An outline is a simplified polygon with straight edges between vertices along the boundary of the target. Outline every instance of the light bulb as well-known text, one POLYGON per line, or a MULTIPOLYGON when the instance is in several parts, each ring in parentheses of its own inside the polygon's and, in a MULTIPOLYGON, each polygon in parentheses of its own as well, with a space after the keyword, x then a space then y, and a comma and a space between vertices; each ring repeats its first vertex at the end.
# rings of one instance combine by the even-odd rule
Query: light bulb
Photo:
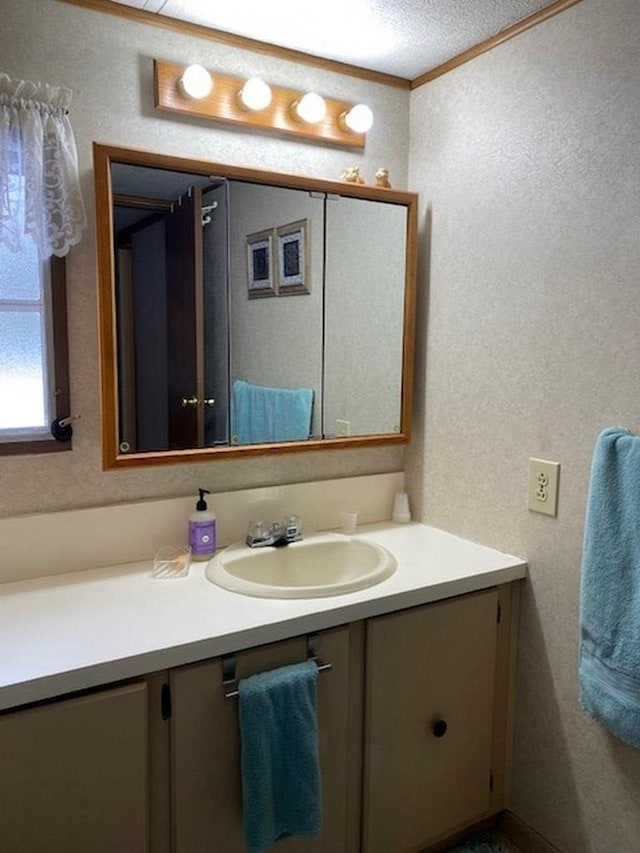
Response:
POLYGON ((209 72, 202 65, 194 64, 187 67, 180 78, 180 87, 182 92, 187 96, 194 99, 201 99, 207 97, 213 89, 213 81, 209 72))
POLYGON ((373 124, 373 114, 370 108, 364 104, 357 104, 347 112, 342 114, 341 119, 346 128, 358 134, 363 134, 369 131, 373 124))
POLYGON ((326 114, 327 106, 325 100, 319 95, 315 93, 306 93, 301 100, 296 102, 293 106, 296 115, 305 122, 314 124, 322 121, 326 114))
POLYGON ((272 93, 271 89, 264 81, 256 77, 254 77, 247 80, 238 94, 241 102, 244 107, 253 111, 259 111, 264 109, 270 105, 272 98, 272 93))

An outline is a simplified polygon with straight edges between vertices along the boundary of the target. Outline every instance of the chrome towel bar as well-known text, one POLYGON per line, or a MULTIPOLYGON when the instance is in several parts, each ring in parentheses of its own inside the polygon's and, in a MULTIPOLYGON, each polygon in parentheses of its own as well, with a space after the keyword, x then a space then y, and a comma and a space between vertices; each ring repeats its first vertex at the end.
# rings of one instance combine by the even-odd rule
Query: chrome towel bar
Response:
MULTIPOLYGON (((239 691, 236 686, 237 685, 236 670, 236 656, 232 654, 223 657, 221 662, 222 668, 222 685, 223 689, 233 687, 231 690, 226 690, 223 694, 224 699, 233 699, 239 697, 239 691)), ((312 634, 307 636, 307 660, 313 661, 316 665, 319 673, 331 670, 334 666, 330 663, 326 663, 321 661, 318 654, 320 638, 318 634, 312 634)))

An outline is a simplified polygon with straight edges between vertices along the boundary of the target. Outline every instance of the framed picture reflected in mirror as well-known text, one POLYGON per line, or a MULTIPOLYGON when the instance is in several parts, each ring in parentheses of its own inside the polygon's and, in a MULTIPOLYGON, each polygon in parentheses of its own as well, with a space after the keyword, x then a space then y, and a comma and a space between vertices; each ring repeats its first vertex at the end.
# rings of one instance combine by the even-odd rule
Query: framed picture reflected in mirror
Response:
POLYGON ((276 286, 274 278, 273 249, 273 230, 264 230, 247 236, 246 240, 247 248, 248 290, 248 298, 262 298, 276 295, 276 286))
POLYGON ((304 219, 281 226, 276 229, 277 256, 278 272, 277 291, 278 295, 285 295, 306 294, 310 293, 310 283, 308 257, 308 220, 304 219))

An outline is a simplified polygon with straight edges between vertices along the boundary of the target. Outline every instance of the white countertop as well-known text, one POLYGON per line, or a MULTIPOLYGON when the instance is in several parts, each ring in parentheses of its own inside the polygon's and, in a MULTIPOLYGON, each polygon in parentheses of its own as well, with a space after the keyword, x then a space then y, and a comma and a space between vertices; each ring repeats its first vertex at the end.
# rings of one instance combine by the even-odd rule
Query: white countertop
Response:
POLYGON ((151 579, 151 561, 0 584, 0 710, 176 666, 473 591, 525 577, 527 564, 522 560, 417 523, 401 525, 385 522, 360 527, 357 536, 379 543, 394 553, 399 567, 392 577, 370 588, 333 597, 281 600, 249 597, 224 590, 205 579, 205 563, 193 563, 186 579, 151 579))

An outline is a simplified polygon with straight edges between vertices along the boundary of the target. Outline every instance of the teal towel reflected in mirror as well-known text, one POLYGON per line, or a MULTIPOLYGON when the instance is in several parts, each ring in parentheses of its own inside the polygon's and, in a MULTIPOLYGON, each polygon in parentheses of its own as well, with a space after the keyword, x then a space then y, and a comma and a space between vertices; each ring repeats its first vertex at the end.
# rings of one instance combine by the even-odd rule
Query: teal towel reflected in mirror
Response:
POLYGON ((236 380, 233 385, 231 403, 231 440, 233 445, 239 445, 285 441, 308 440, 310 435, 313 401, 313 390, 308 388, 288 389, 254 385, 242 380, 236 380))
POLYGON ((314 836, 320 832, 322 821, 320 772, 318 750, 317 705, 317 687, 318 669, 313 661, 302 663, 251 676, 238 682, 244 829, 248 849, 257 853, 280 839, 291 835, 314 836))

